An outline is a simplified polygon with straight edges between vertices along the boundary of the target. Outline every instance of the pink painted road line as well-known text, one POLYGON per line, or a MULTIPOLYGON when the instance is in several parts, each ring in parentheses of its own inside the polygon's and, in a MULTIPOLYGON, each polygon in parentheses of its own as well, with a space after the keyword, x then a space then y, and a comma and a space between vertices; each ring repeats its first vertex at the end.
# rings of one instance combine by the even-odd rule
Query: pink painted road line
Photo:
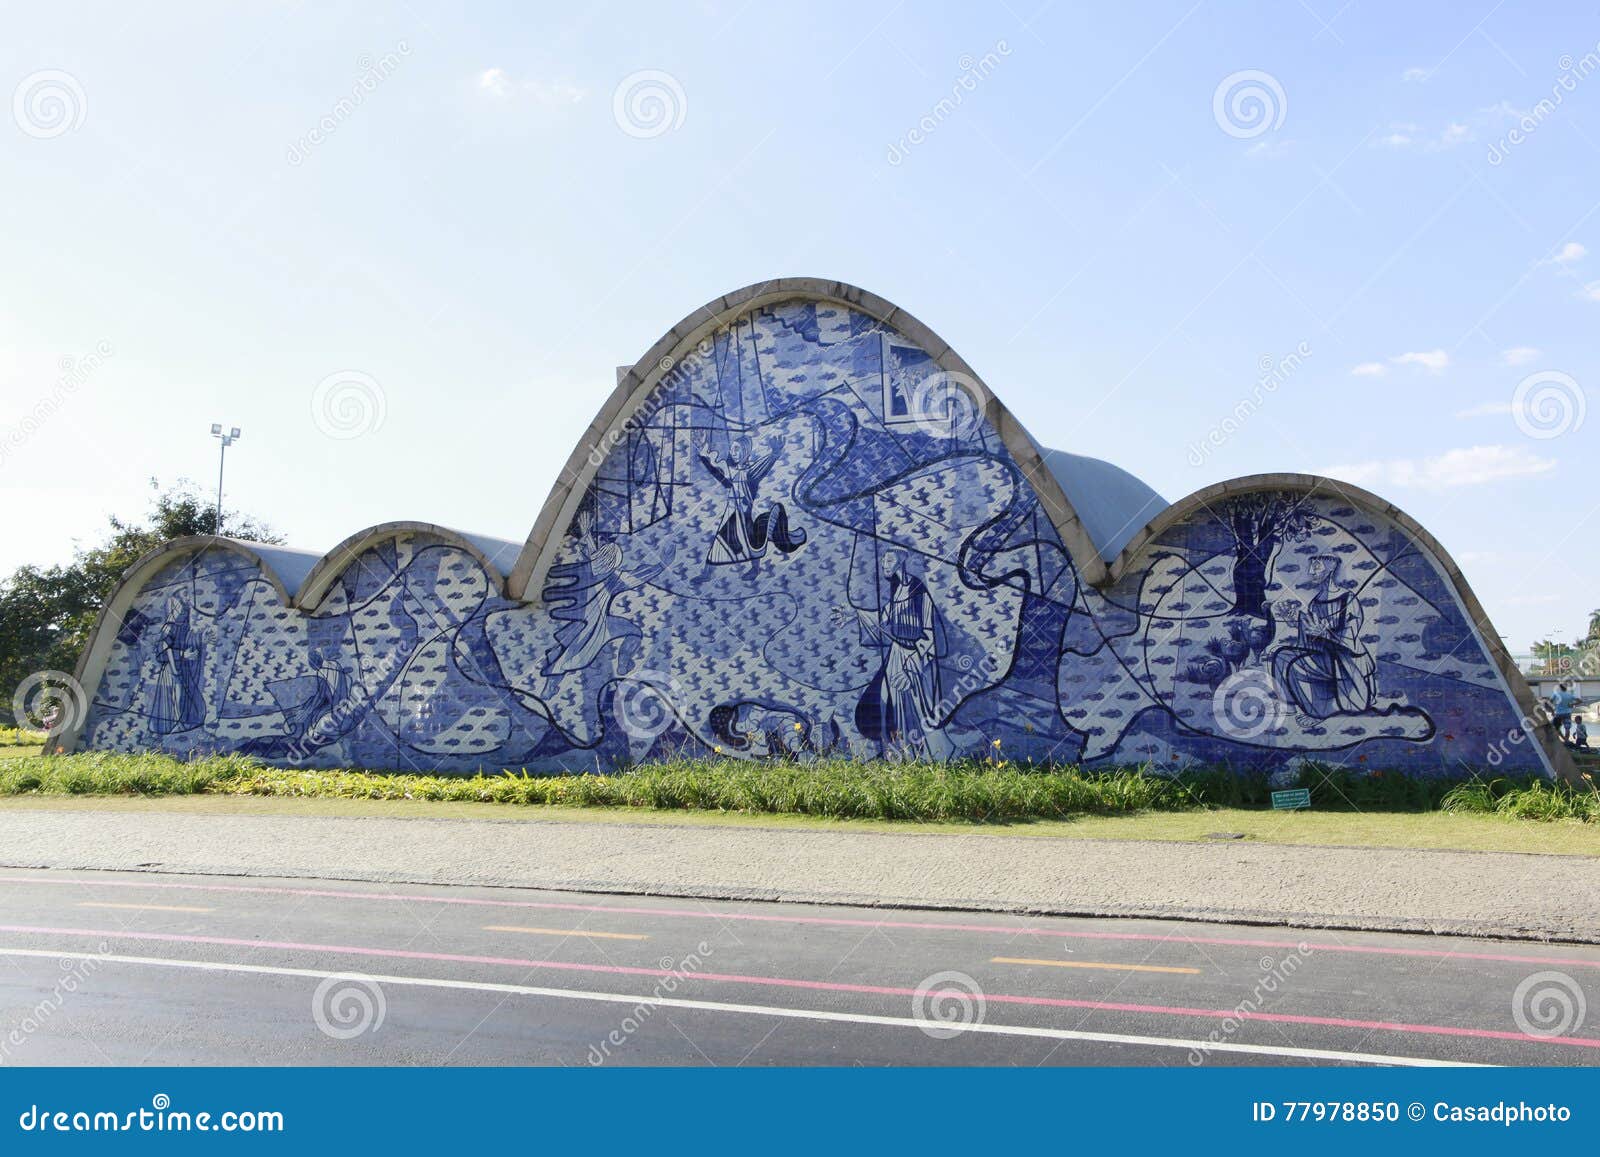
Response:
POLYGON ((698 910, 368 892, 361 891, 155 881, 63 879, 30 877, 0 877, 0 884, 141 888, 290 896, 387 902, 477 906, 807 925, 1035 936, 1071 939, 1148 942, 1258 948, 1304 949, 1308 952, 1330 952, 1456 960, 1600 968, 1600 959, 1382 946, 1352 945, 1248 938, 1095 931, 961 923, 718 912, 698 910))
MULTIPOLYGON (((659 978, 672 977, 724 983, 859 994, 918 997, 919 989, 896 986, 863 985, 805 979, 702 972, 687 973, 666 969, 368 947, 181 934, 0 924, 0 932, 89 938, 149 941, 356 955, 371 957, 489 965, 659 978)), ((985 993, 985 1001, 1026 1006, 1070 1008, 1200 1018, 1243 1020, 1512 1041, 1600 1049, 1600 1039, 1565 1037, 1544 1038, 1508 1031, 1277 1013, 1245 1012, 1235 1009, 1212 1009, 985 993)), ((948 990, 947 995, 967 997, 971 994, 948 990)))

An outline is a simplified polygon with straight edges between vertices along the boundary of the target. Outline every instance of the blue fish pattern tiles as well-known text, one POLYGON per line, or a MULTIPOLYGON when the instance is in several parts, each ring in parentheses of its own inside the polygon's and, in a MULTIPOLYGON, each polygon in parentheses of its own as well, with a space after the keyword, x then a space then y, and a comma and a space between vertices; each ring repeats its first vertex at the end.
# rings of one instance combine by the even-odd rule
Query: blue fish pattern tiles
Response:
MULTIPOLYGON (((799 299, 751 309, 672 365, 623 426, 587 484, 529 602, 513 601, 465 542, 415 531, 396 533, 353 558, 312 612, 292 607, 246 553, 224 548, 177 554, 133 598, 95 687, 82 747, 178 753, 247 752, 277 765, 434 771, 608 769, 675 753, 803 760, 827 754, 942 759, 978 755, 1172 767, 1213 764, 1280 770, 1306 758, 1450 774, 1482 765, 1495 739, 1518 730, 1520 712, 1439 562, 1394 521, 1328 493, 1268 492, 1229 497, 1164 530, 1110 587, 1091 587, 1081 577, 1028 476, 991 426, 922 347, 891 326, 842 304, 799 299)), ((1544 769, 1535 743, 1510 746, 1501 765, 1544 769)))

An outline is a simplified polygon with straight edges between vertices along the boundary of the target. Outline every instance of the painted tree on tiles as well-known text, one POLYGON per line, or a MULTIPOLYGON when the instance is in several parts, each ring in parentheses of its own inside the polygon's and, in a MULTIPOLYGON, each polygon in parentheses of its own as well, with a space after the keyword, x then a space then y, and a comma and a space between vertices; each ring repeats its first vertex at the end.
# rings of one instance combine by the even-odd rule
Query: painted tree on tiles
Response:
POLYGON ((1314 518, 1301 497, 1272 492, 1252 494, 1226 499, 1216 507, 1216 513, 1229 527, 1235 542, 1233 578, 1235 597, 1232 613, 1272 621, 1267 604, 1268 571, 1273 554, 1281 544, 1303 540, 1312 529, 1314 518))

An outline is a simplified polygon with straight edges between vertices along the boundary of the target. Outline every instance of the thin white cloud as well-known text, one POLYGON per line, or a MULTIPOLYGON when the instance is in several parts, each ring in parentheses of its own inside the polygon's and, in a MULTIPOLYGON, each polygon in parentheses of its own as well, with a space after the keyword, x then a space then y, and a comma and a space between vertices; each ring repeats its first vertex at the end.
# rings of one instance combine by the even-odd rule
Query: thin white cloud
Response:
POLYGON ((545 105, 568 105, 577 103, 586 95, 584 90, 568 82, 553 80, 515 80, 502 69, 495 67, 484 70, 477 77, 478 90, 498 99, 504 99, 524 94, 545 105))
POLYGON ((1502 351, 1502 362, 1508 366, 1518 366, 1528 364, 1538 359, 1542 351, 1534 347, 1513 347, 1502 351))
POLYGON ((1518 108, 1505 99, 1493 105, 1488 106, 1482 110, 1483 116, 1492 123, 1499 123, 1516 122, 1529 118, 1532 114, 1528 111, 1518 108))
MULTIPOLYGON (((1393 148, 1404 148, 1416 145, 1428 152, 1445 151, 1477 140, 1481 132, 1492 132, 1505 119, 1521 119, 1507 103, 1502 103, 1445 123, 1440 129, 1409 122, 1393 122, 1387 133, 1378 138, 1378 143, 1393 148)), ((1410 69, 1403 78, 1424 80, 1429 77, 1419 69, 1410 69), (1413 73, 1422 74, 1413 78, 1413 73)))
POLYGON ((1510 402, 1488 402, 1468 409, 1457 411, 1455 415, 1458 419, 1467 419, 1481 417, 1503 415, 1513 413, 1510 402))
POLYGON ((1553 263, 1564 266, 1573 264, 1587 255, 1587 249, 1583 244, 1574 241, 1567 243, 1550 259, 1553 263))
POLYGON ((1431 374, 1439 374, 1450 365, 1449 354, 1443 348, 1429 351, 1409 351, 1393 357, 1389 360, 1396 365, 1417 365, 1423 367, 1431 374))
POLYGON ((1587 283, 1580 292, 1580 296, 1585 299, 1591 301, 1600 302, 1600 280, 1587 283))
POLYGON ((1402 75, 1403 82, 1424 82, 1429 79, 1431 75, 1431 71, 1427 69, 1415 66, 1406 69, 1402 75))
POLYGON ((1382 362, 1365 362, 1357 365, 1350 371, 1353 376, 1363 376, 1378 377, 1387 374, 1387 368, 1382 362))
POLYGON ((1492 445, 1455 449, 1430 458, 1377 460, 1326 467, 1318 473, 1368 487, 1393 487, 1441 490, 1482 484, 1508 479, 1539 476, 1555 468, 1555 460, 1542 457, 1523 447, 1492 445))

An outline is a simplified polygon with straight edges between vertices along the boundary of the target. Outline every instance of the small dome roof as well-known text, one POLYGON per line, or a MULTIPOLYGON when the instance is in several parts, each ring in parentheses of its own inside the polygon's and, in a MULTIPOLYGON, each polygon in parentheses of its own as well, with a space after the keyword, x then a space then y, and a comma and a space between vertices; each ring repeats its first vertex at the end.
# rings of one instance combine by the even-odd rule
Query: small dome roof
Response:
POLYGON ((1143 481, 1122 468, 1104 460, 1041 447, 1041 457, 1077 514, 1101 558, 1108 563, 1116 558, 1132 538, 1170 504, 1143 481))

